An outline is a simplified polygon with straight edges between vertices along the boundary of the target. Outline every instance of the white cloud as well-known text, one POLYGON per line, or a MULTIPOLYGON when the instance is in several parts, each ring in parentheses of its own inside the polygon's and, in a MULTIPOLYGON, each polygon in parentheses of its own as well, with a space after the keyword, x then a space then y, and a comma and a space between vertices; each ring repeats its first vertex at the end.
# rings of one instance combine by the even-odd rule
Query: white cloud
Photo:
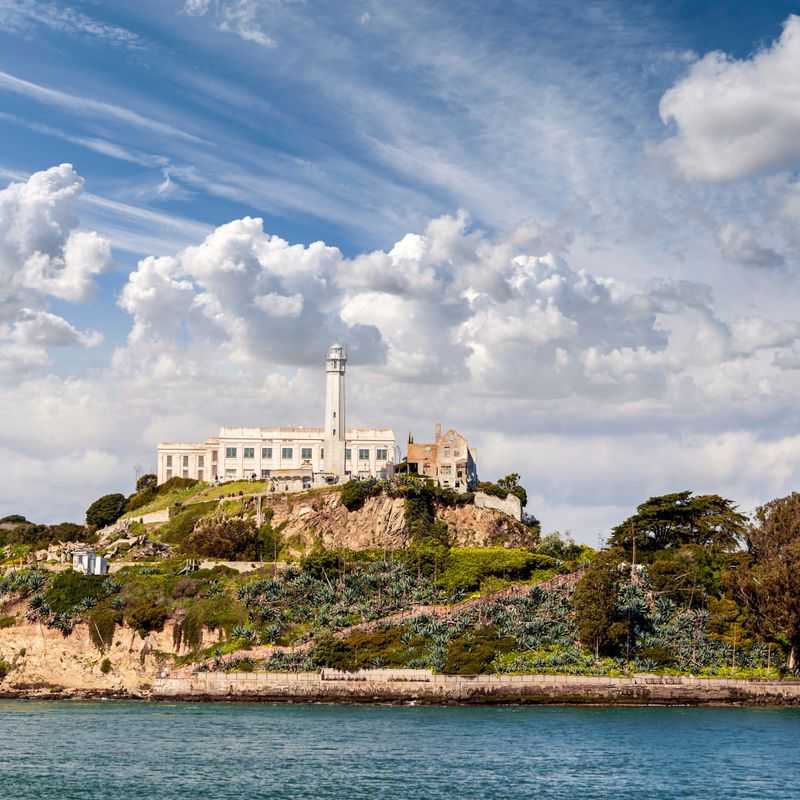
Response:
POLYGON ((262 29, 260 19, 269 6, 279 5, 282 0, 261 0, 220 0, 214 4, 213 9, 210 0, 185 0, 184 11, 191 16, 204 16, 210 12, 214 13, 214 24, 218 31, 237 35, 244 41, 254 43, 267 48, 274 48, 276 44, 275 40, 262 29))
POLYGON ((172 136, 198 143, 203 141, 199 137, 152 118, 144 116, 127 108, 49 88, 17 77, 0 70, 0 88, 18 94, 35 99, 47 105, 54 105, 79 114, 83 114, 132 126, 150 131, 167 137, 172 136))
MULTIPOLYGON (((76 518, 96 495, 122 487, 94 474, 106 462, 114 481, 129 479, 127 463, 152 463, 154 444, 161 439, 200 439, 221 424, 316 424, 321 417, 322 354, 334 338, 350 344, 352 372, 348 401, 354 424, 393 426, 399 438, 438 419, 465 431, 479 448, 481 473, 488 478, 514 470, 522 472, 545 528, 580 524, 580 537, 589 540, 649 494, 683 488, 723 492, 743 502, 768 499, 798 476, 791 464, 769 464, 770 457, 790 458, 798 445, 790 434, 768 441, 749 431, 788 417, 800 387, 800 324, 756 315, 729 318, 717 310, 710 287, 681 281, 631 284, 580 268, 581 259, 568 254, 570 230, 540 227, 532 219, 505 235, 489 235, 473 227, 466 212, 440 216, 386 248, 348 258, 327 243, 293 244, 265 232, 261 219, 245 217, 196 236, 199 243, 140 259, 120 292, 119 304, 131 317, 131 330, 105 369, 76 378, 35 375, 9 381, 0 398, 0 415, 6 422, 0 445, 12 452, 48 447, 61 486, 64 459, 75 458, 86 492, 76 492, 76 518), (86 451, 97 455, 82 461, 74 454, 86 451)), ((15 313, 0 331, 7 371, 46 365, 48 347, 97 345, 99 334, 80 330, 44 307, 51 291, 81 299, 91 296, 94 271, 70 272, 68 266, 103 258, 97 239, 71 239, 79 225, 69 211, 82 187, 74 172, 62 166, 0 196, 0 207, 12 197, 26 210, 8 230, 14 248, 45 252, 58 271, 11 268, 6 274, 18 282, 7 298, 15 313)), ((21 502, 0 486, 0 502, 21 502)))
POLYGON ((785 263, 784 257, 773 249, 764 246, 759 243, 755 232, 749 225, 737 220, 731 220, 720 229, 719 237, 722 253, 726 260, 752 267, 778 267, 785 263))
POLYGON ((103 338, 95 331, 79 331, 63 318, 46 311, 47 299, 54 298, 71 302, 87 302, 93 297, 97 288, 95 277, 111 268, 112 260, 109 242, 96 233, 78 230, 73 210, 84 183, 69 164, 64 164, 31 176, 27 181, 14 183, 0 191, 0 331, 0 361, 5 372, 48 364, 47 347, 95 347, 103 338))
POLYGON ((706 181, 732 181, 772 170, 797 167, 800 163, 800 17, 792 15, 786 21, 780 38, 748 59, 738 60, 716 51, 708 54, 691 66, 688 75, 665 93, 659 107, 662 121, 675 123, 678 132, 659 145, 658 150, 671 159, 686 179, 706 181))
POLYGON ((114 46, 130 49, 142 49, 147 45, 141 37, 127 29, 105 23, 86 14, 75 8, 66 8, 55 3, 41 2, 34 0, 3 0, 0 4, 0 26, 13 31, 26 29, 34 24, 42 25, 59 31, 105 42, 114 46))

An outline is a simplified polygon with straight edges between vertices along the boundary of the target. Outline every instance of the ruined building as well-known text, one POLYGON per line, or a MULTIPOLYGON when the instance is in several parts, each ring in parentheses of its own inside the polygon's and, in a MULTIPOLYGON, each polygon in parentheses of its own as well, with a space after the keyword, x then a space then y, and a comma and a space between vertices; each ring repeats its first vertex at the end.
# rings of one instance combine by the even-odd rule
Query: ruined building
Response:
POLYGON ((470 448, 465 437, 453 429, 448 430, 445 434, 441 434, 441 423, 436 423, 434 443, 414 444, 413 436, 409 433, 407 461, 409 473, 427 476, 433 479, 437 485, 460 492, 470 491, 477 482, 477 451, 470 448))

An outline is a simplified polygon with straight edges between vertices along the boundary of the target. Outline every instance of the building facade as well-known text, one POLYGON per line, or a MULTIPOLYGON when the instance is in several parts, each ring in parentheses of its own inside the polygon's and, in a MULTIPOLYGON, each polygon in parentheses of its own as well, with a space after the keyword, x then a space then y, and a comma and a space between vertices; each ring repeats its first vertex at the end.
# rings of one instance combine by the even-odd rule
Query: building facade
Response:
POLYGON ((221 427, 218 435, 199 443, 163 442, 157 447, 157 472, 159 484, 175 476, 211 482, 241 479, 263 479, 296 487, 298 480, 303 486, 331 482, 342 477, 384 477, 391 474, 399 456, 393 431, 388 428, 373 429, 355 428, 347 429, 345 415, 345 374, 347 355, 343 346, 335 345, 328 352, 326 359, 325 425, 321 428, 293 427, 277 428, 255 427, 221 427))
POLYGON ((469 446, 466 438, 452 428, 442 435, 441 424, 436 423, 434 441, 430 443, 416 444, 410 434, 408 441, 407 467, 409 473, 431 477, 439 486, 461 492, 470 491, 477 482, 477 451, 469 446))

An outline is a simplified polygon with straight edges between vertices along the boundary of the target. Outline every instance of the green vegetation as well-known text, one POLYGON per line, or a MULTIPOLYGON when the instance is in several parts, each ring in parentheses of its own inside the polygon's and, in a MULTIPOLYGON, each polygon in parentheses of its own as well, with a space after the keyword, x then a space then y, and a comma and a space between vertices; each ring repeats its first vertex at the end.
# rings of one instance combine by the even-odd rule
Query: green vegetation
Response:
POLYGON ((117 493, 103 496, 90 505, 86 512, 86 524, 94 528, 102 528, 112 524, 120 518, 125 510, 126 502, 124 495, 117 493))
MULTIPOLYGON (((5 523, 4 528, 0 530, 0 547, 19 545, 25 546, 26 551, 44 549, 55 543, 64 542, 83 542, 90 543, 96 539, 95 535, 89 532, 85 526, 67 522, 51 525, 36 525, 21 518, 23 522, 12 519, 5 523)), ((18 514, 11 517, 19 517, 18 514)))
POLYGON ((143 636, 150 632, 163 630, 164 624, 168 616, 168 612, 166 607, 151 598, 147 598, 140 601, 126 616, 127 623, 143 636))
POLYGON ((242 495, 255 494, 264 492, 264 483, 262 479, 257 481, 232 481, 209 488, 202 492, 201 496, 203 500, 219 499, 221 497, 234 495, 237 496, 242 495))
POLYGON ((0 659, 0 681, 2 681, 11 671, 13 667, 7 660, 0 659))
MULTIPOLYGON (((310 669, 329 667, 350 670, 382 666, 426 668, 449 673, 529 672, 624 675, 639 672, 704 675, 774 675, 797 671, 800 654, 800 493, 768 503, 748 522, 728 499, 682 492, 649 499, 613 531, 608 547, 598 552, 553 532, 525 548, 454 546, 455 535, 441 519, 441 509, 473 500, 441 489, 419 476, 406 476, 396 481, 351 481, 337 488, 350 511, 381 491, 403 499, 410 546, 398 550, 326 550, 315 543, 296 564, 267 566, 245 575, 222 566, 181 574, 189 558, 207 557, 258 562, 297 551, 267 506, 261 527, 255 525, 255 502, 233 484, 201 492, 202 485, 179 478, 160 487, 141 481, 128 504, 150 498, 136 510, 159 504, 172 508, 171 518, 154 532, 180 556, 125 568, 111 578, 86 576, 70 571, 12 570, 0 579, 0 603, 25 601, 28 610, 0 617, 0 627, 12 626, 25 615, 68 636, 75 626, 86 624, 97 651, 107 653, 122 623, 146 636, 173 621, 173 643, 182 652, 181 663, 197 662, 197 669, 310 669), (264 661, 251 652, 256 645, 275 645, 275 651, 264 661), (536 583, 558 577, 546 590, 536 583), (198 500, 182 506, 176 496, 198 500)), ((57 534, 16 517, 7 519, 0 532, 6 547, 26 548, 57 534)), ((491 492, 519 494, 519 476, 513 473, 488 487, 491 492)), ((85 527, 48 526, 76 539, 86 536, 85 527)))
POLYGON ((190 534, 186 541, 185 548, 186 552, 199 556, 218 558, 226 560, 258 560, 262 554, 262 541, 253 521, 236 517, 205 521, 190 534))
POLYGON ((747 519, 738 512, 733 502, 714 495, 693 496, 690 490, 652 498, 637 507, 637 513, 614 528, 610 541, 611 547, 620 547, 632 554, 634 536, 640 555, 663 549, 694 544, 716 550, 734 550, 745 534, 747 519))
POLYGON ((507 582, 528 580, 536 570, 555 570, 555 559, 526 548, 510 549, 499 547, 451 548, 440 584, 451 594, 472 592, 480 588, 483 581, 491 577, 503 579, 507 582))
POLYGON ((800 587, 797 582, 800 575, 800 493, 793 493, 787 497, 775 500, 757 509, 754 523, 747 532, 748 557, 734 575, 732 583, 738 595, 755 614, 755 622, 760 632, 788 647, 788 668, 793 671, 800 669, 800 587))
POLYGON ((111 672, 112 666, 110 661, 108 658, 104 658, 101 662, 100 666, 100 670, 103 674, 107 674, 111 672))
POLYGON ((174 477, 157 487, 147 486, 138 491, 125 501, 123 518, 136 518, 143 515, 173 507, 198 494, 207 484, 191 479, 174 477))

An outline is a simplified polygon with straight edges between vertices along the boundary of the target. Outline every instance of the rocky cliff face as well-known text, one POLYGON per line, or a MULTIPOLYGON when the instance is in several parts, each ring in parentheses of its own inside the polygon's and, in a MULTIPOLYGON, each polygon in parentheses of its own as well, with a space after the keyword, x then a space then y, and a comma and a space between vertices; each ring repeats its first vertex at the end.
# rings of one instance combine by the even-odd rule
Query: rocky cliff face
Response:
MULTIPOLYGON (((64 636, 58 631, 24 619, 26 604, 20 603, 3 613, 17 612, 18 624, 0 629, 0 658, 11 665, 12 669, 4 680, 0 681, 0 692, 40 693, 46 695, 50 692, 90 691, 137 695, 147 691, 161 671, 161 653, 173 653, 173 622, 168 622, 163 631, 143 638, 134 630, 125 625, 117 627, 111 644, 104 653, 93 645, 87 624, 78 624, 69 636, 64 636), (104 659, 108 659, 110 670, 106 674, 100 669, 104 659)), ((217 640, 217 635, 204 632, 204 646, 217 640)))
MULTIPOLYGON (((384 495, 368 498, 360 510, 348 511, 342 504, 338 493, 330 492, 303 499, 284 496, 265 499, 264 506, 273 510, 272 523, 274 527, 282 526, 281 531, 284 541, 296 552, 304 552, 318 544, 327 548, 376 549, 394 549, 408 546, 409 538, 404 519, 404 500, 384 495)), ((537 541, 535 532, 508 516, 492 509, 467 506, 437 506, 436 517, 447 523, 452 543, 459 546, 497 546, 516 547, 533 545, 537 541)))

